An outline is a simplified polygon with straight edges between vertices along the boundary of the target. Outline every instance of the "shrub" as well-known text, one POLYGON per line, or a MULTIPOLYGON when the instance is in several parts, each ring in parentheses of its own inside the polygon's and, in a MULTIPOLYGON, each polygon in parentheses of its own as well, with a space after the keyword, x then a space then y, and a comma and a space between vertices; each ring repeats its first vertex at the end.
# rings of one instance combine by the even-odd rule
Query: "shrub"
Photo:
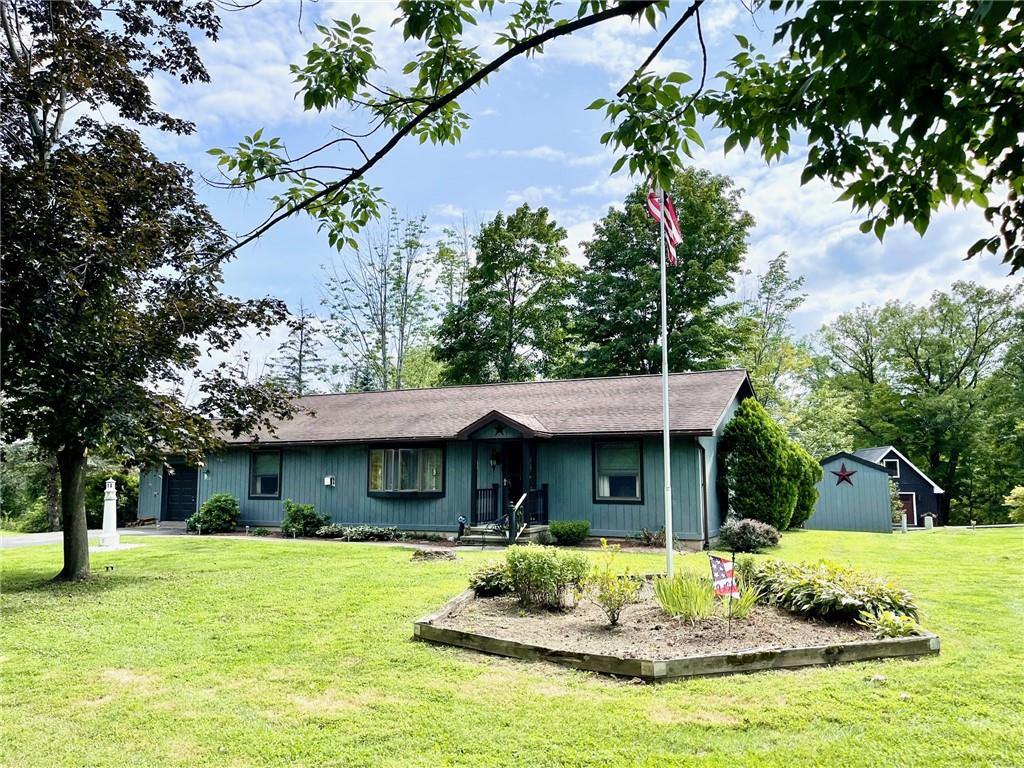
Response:
POLYGON ((905 508, 900 497, 900 492, 898 482, 891 476, 888 480, 888 488, 891 513, 891 517, 893 524, 900 525, 902 522, 902 517, 905 512, 905 508))
POLYGON ((754 552, 767 548, 776 546, 779 542, 780 534, 774 527, 758 520, 729 518, 723 523, 719 532, 719 548, 737 552, 754 552))
POLYGON ((857 623, 873 631, 875 638, 880 639, 907 637, 921 634, 920 628, 916 621, 910 617, 889 611, 883 611, 877 615, 863 611, 857 623))
POLYGON ((821 465, 805 450, 797 443, 791 441, 790 446, 795 455, 797 476, 797 494, 793 513, 788 527, 793 528, 801 527, 812 516, 818 497, 818 482, 822 479, 823 473, 821 465))
POLYGON ((472 573, 470 577, 470 586, 478 596, 490 597, 509 593, 512 589, 511 577, 507 563, 503 561, 492 561, 482 566, 472 573))
POLYGON ((344 534, 345 528, 339 524, 333 523, 322 526, 315 531, 315 535, 318 537, 327 538, 341 538, 344 534))
POLYGON ((253 531, 253 535, 258 536, 268 536, 272 533, 268 528, 260 526, 261 527, 256 527, 253 531))
POLYGON ((514 546, 507 549, 506 558, 512 590, 522 605, 557 608, 563 605, 565 595, 570 590, 579 590, 589 570, 589 561, 583 555, 562 553, 551 547, 530 544, 525 546, 514 546))
POLYGON ((824 561, 811 565, 788 563, 776 560, 768 560, 754 564, 749 576, 754 586, 760 589, 765 601, 800 614, 832 621, 854 622, 865 613, 879 617, 885 610, 917 620, 918 610, 911 594, 891 583, 824 561))
POLYGON ((137 518, 139 490, 139 478, 137 473, 117 470, 110 470, 108 466, 94 469, 90 469, 86 477, 85 498, 87 525, 90 528, 102 528, 105 486, 107 478, 115 479, 117 492, 116 511, 116 523, 119 527, 137 518))
POLYGON ((726 427, 719 445, 722 474, 720 478, 727 496, 729 509, 735 517, 759 520, 781 530, 788 528, 796 504, 798 487, 795 459, 789 438, 754 398, 747 398, 740 405, 726 427))
POLYGON ((693 622, 710 618, 715 615, 715 598, 713 585, 710 578, 687 572, 681 572, 672 577, 663 576, 656 579, 654 586, 655 596, 662 609, 671 616, 693 622))
POLYGON ((556 520, 549 523, 549 531, 559 545, 571 546, 580 544, 588 535, 590 530, 590 522, 585 520, 563 521, 556 520))
POLYGON ((536 543, 543 545, 551 545, 555 544, 555 537, 551 534, 549 530, 541 530, 536 535, 536 543))
POLYGON ((29 533, 39 533, 49 531, 49 522, 45 497, 39 497, 26 506, 17 517, 5 515, 3 521, 3 528, 14 532, 29 533))
POLYGON ((614 567, 614 561, 620 550, 619 544, 609 546, 605 538, 601 538, 601 558, 593 567, 579 590, 579 596, 587 596, 604 611, 611 626, 616 626, 624 607, 636 601, 641 583, 631 575, 628 568, 621 574, 614 567))
POLYGON ((186 520, 186 530, 207 534, 231 532, 236 529, 240 512, 240 508, 238 500, 230 494, 224 493, 212 494, 203 504, 198 511, 186 520))
POLYGON ((1016 486, 1011 491, 1003 500, 1003 505, 1007 508, 1009 521, 1017 523, 1024 523, 1024 486, 1016 486))
POLYGON ((398 528, 393 526, 387 527, 381 527, 365 525, 346 527, 342 529, 341 537, 347 541, 395 541, 402 537, 398 528))
POLYGON ((657 531, 653 532, 646 528, 642 528, 637 538, 642 546, 653 547, 665 547, 665 533, 664 526, 657 531))
POLYGON ((288 498, 284 503, 284 518, 280 529, 284 535, 289 537, 298 536, 314 536, 320 528, 330 523, 330 516, 317 513, 313 504, 299 504, 288 498))

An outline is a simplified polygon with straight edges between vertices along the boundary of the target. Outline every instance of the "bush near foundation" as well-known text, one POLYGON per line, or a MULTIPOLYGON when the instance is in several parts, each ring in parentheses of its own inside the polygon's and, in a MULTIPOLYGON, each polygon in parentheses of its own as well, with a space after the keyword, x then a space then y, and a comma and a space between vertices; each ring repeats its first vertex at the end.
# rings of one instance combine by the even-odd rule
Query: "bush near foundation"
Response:
POLYGON ((229 493, 219 493, 211 496, 205 501, 198 511, 187 519, 186 524, 187 530, 204 534, 214 534, 234 531, 237 527, 240 510, 239 501, 229 493))
POLYGON ((735 552, 755 552, 778 545, 780 537, 780 532, 770 525, 757 520, 731 518, 721 525, 719 533, 719 548, 735 552))
POLYGON ((799 489, 800 464, 789 438, 755 398, 745 398, 726 427, 719 445, 722 467, 721 482, 727 495, 729 512, 734 517, 758 520, 781 531, 789 527, 796 506, 799 489))
POLYGON ((319 529, 330 523, 330 516, 317 513, 313 504, 299 504, 288 498, 284 503, 284 516, 281 528, 282 534, 287 537, 300 536, 308 537, 316 535, 319 529))
POLYGON ((585 520, 564 521, 556 520, 549 523, 549 531, 558 545, 571 546, 580 544, 589 534, 590 528, 590 522, 585 520))

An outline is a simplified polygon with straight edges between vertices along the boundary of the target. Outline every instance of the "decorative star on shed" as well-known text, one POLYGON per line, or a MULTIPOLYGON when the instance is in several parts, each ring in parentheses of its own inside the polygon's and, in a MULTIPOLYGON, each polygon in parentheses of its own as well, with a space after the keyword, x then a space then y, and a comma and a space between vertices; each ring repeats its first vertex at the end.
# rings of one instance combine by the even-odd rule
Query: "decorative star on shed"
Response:
POLYGON ((856 470, 848 470, 844 462, 841 465, 840 471, 832 471, 832 473, 838 477, 836 484, 837 486, 844 482, 853 485, 852 480, 852 475, 856 474, 856 470))
POLYGON ((499 423, 495 425, 494 430, 494 435, 504 435, 505 427, 504 425, 499 423))

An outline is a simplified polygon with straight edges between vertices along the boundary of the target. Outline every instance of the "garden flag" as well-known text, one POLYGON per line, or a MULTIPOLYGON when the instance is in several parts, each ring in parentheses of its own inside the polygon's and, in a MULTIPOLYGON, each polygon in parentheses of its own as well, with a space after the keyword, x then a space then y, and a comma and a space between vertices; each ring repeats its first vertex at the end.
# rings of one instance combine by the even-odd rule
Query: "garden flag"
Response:
MULTIPOLYGON (((669 264, 677 265, 676 246, 684 240, 681 232, 675 210, 671 200, 666 193, 662 193, 665 213, 664 230, 669 264)), ((652 190, 648 195, 646 207, 651 216, 658 222, 662 224, 662 205, 658 194, 652 190)))
POLYGON ((709 555, 715 594, 718 597, 738 598, 740 593, 735 579, 733 562, 713 555, 709 555))

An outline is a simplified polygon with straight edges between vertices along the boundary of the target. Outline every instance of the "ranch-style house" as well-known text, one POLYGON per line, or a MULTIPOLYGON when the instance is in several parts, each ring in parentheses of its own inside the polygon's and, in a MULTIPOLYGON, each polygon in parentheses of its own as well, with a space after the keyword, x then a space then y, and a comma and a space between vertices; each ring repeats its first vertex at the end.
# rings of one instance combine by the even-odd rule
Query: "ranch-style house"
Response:
MULTIPOLYGON (((168 521, 185 521, 211 494, 230 493, 240 500, 242 525, 279 526, 284 499, 311 504, 338 524, 394 526, 410 532, 456 532, 461 515, 473 526, 496 521, 517 503, 527 525, 545 525, 551 520, 588 519, 593 536, 626 537, 661 529, 664 523, 660 376, 649 375, 307 396, 300 399, 301 412, 255 442, 229 439, 224 449, 192 468, 170 458, 164 467, 147 469, 141 477, 139 516, 168 521)), ((754 393, 744 369, 672 374, 669 379, 673 520, 675 538, 701 543, 716 536, 725 511, 716 491, 718 440, 740 401, 754 393)))

